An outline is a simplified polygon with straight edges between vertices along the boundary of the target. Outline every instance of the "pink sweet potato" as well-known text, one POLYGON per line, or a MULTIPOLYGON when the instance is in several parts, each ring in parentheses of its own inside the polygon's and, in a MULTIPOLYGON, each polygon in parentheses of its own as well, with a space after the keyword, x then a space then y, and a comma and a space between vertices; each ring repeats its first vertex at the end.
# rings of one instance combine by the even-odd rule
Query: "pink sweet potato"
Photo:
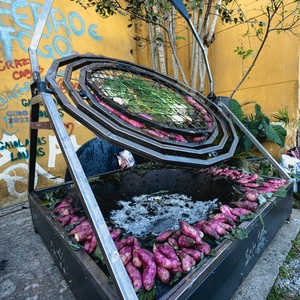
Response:
POLYGON ((202 253, 199 250, 191 248, 183 248, 183 247, 180 249, 192 257, 197 261, 200 261, 202 257, 202 253))
POLYGON ((183 235, 179 237, 178 242, 179 246, 187 248, 193 247, 196 243, 196 241, 192 238, 188 236, 184 235, 183 235))
POLYGON ((244 194, 244 199, 252 202, 258 202, 258 198, 256 193, 255 192, 251 192, 249 191, 244 194))
POLYGON ((162 252, 157 249, 156 245, 154 245, 153 250, 155 258, 156 261, 158 265, 164 268, 168 269, 172 269, 177 267, 181 264, 180 263, 178 260, 179 259, 173 259, 169 258, 166 256, 162 254, 162 252))
MULTIPOLYGON (((221 239, 220 238, 220 237, 214 228, 210 226, 210 225, 207 221, 203 220, 202 220, 193 225, 196 227, 203 231, 203 232, 211 237, 212 237, 217 240, 221 239)), ((200 243, 197 244, 201 244, 201 241, 200 243)))
POLYGON ((168 230, 162 233, 158 236, 156 238, 156 242, 163 242, 167 241, 170 236, 176 231, 174 230, 168 230))
POLYGON ((178 257, 174 248, 175 247, 173 247, 168 243, 164 243, 166 244, 161 245, 163 244, 156 244, 157 249, 164 255, 169 258, 171 259, 175 259, 178 260, 178 257))
POLYGON ((127 246, 129 245, 125 246, 119 250, 119 254, 122 262, 125 267, 132 259, 132 246, 127 246))
POLYGON ((221 221, 221 222, 226 223, 234 227, 235 227, 235 223, 230 217, 230 216, 225 213, 218 213, 214 215, 213 214, 213 219, 221 221))
POLYGON ((117 228, 114 228, 110 233, 111 236, 113 240, 114 241, 120 240, 119 239, 121 235, 121 229, 117 228))
POLYGON ((183 251, 182 250, 178 250, 177 253, 181 260, 181 265, 183 272, 189 272, 196 263, 195 259, 193 258, 189 255, 183 251))
POLYGON ((244 201, 240 201, 230 202, 230 206, 231 205, 235 207, 247 209, 251 211, 256 211, 258 204, 258 203, 245 200, 244 201))
POLYGON ((243 208, 232 208, 231 210, 232 214, 233 214, 238 217, 244 216, 251 213, 251 211, 247 209, 243 208))
POLYGON ((142 280, 144 288, 146 291, 150 291, 154 286, 157 272, 157 267, 154 256, 151 252, 145 249, 140 249, 138 250, 137 251, 138 255, 143 263, 143 267, 142 280))
POLYGON ((141 247, 139 243, 137 238, 134 238, 132 251, 132 256, 133 254, 132 261, 133 265, 138 268, 142 267, 142 262, 139 256, 138 255, 137 251, 140 249, 141 249, 141 247))
POLYGON ((171 237, 169 238, 168 239, 168 243, 173 247, 176 249, 180 248, 179 247, 179 244, 177 239, 171 237))
POLYGON ((211 252, 211 248, 209 244, 203 241, 202 244, 198 244, 194 247, 205 255, 207 255, 211 252))
POLYGON ((171 236, 171 237, 176 239, 177 241, 178 239, 182 234, 182 231, 180 230, 176 230, 171 236))
POLYGON ((132 246, 134 242, 135 237, 133 236, 129 236, 126 238, 126 242, 128 246, 129 245, 132 246))
POLYGON ((82 242, 86 240, 92 233, 93 235, 93 230, 91 226, 83 227, 81 231, 77 231, 74 235, 75 240, 78 242, 82 242))
MULTIPOLYGON (((235 227, 231 225, 221 221, 221 220, 216 219, 212 219, 208 221, 211 224, 217 224, 215 225, 219 226, 227 231, 229 231, 233 228, 235 227)), ((223 235, 221 234, 219 233, 219 235, 223 235)))
POLYGON ((61 216, 58 217, 58 221, 62 224, 63 227, 69 225, 69 224, 71 220, 72 216, 70 213, 69 215, 61 216))
POLYGON ((97 242, 96 238, 94 234, 92 234, 89 238, 85 240, 84 245, 84 249, 89 255, 93 254, 97 247, 97 242))
POLYGON ((174 274, 181 273, 179 274, 183 273, 183 269, 182 269, 181 265, 178 267, 170 270, 171 273, 174 274))
POLYGON ((217 222, 215 221, 217 220, 209 220, 211 221, 207 221, 210 227, 214 229, 220 237, 221 236, 226 235, 228 233, 226 229, 217 222))
POLYGON ((83 230, 85 230, 91 228, 92 228, 90 223, 87 219, 86 221, 84 221, 73 228, 68 234, 69 236, 73 236, 77 233, 83 230))
POLYGON ((194 227, 183 220, 181 219, 179 219, 179 223, 182 233, 187 236, 190 237, 195 240, 196 243, 201 243, 203 235, 203 233, 202 232, 198 230, 194 227))
POLYGON ((80 221, 80 217, 75 215, 72 215, 68 225, 72 225, 76 223, 79 223, 80 221))
POLYGON ((170 280, 171 274, 170 276, 170 271, 167 269, 163 267, 159 266, 157 268, 157 277, 164 283, 168 283, 170 280))
POLYGON ((114 241, 116 247, 118 251, 122 249, 123 247, 127 245, 127 240, 124 238, 118 241, 114 241))
POLYGON ((119 115, 119 116, 122 120, 131 125, 134 127, 138 128, 142 128, 145 127, 145 124, 143 123, 130 118, 122 114, 119 115))
POLYGON ((237 215, 236 217, 233 213, 232 215, 231 209, 228 205, 224 204, 225 205, 221 205, 220 209, 221 213, 227 214, 234 222, 237 222, 238 220, 237 215))
POLYGON ((126 270, 132 283, 135 290, 136 291, 137 291, 141 290, 143 286, 142 279, 142 275, 139 270, 139 269, 135 267, 132 263, 133 262, 128 262, 125 268, 126 268, 126 270))

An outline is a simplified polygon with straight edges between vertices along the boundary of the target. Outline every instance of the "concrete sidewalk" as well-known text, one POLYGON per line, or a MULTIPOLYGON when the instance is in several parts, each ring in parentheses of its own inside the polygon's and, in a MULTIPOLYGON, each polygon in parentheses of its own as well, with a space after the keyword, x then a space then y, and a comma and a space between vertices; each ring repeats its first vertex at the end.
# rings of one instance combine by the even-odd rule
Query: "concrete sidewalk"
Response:
MULTIPOLYGON (((50 254, 44 245, 39 235, 35 234, 31 219, 29 204, 25 204, 8 208, 0 211, 0 230, 1 234, 0 253, 0 299, 11 300, 35 300, 39 299, 46 300, 73 300, 75 299, 66 282, 55 265, 50 254)), ((291 217, 289 222, 285 223, 270 245, 265 251, 259 261, 235 294, 232 300, 261 300, 265 299, 274 283, 280 267, 284 261, 291 247, 291 242, 300 230, 300 210, 293 210, 291 217)))

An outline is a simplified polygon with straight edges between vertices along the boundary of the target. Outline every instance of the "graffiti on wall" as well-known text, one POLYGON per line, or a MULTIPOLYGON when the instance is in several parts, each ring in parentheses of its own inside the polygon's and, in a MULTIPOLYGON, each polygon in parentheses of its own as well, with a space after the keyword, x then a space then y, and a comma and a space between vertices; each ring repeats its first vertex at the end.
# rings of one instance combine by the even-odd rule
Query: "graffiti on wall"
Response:
MULTIPOLYGON (((38 21, 39 14, 41 13, 44 1, 4 0, 0 0, 0 49, 1 53, 0 60, 0 78, 2 82, 0 89, 0 121, 1 125, 0 140, 0 189, 6 190, 10 196, 26 198, 28 174, 29 144, 30 101, 31 93, 30 86, 32 79, 32 74, 30 60, 28 54, 28 48, 38 21)), ((38 57, 51 61, 57 58, 74 54, 72 38, 84 37, 96 41, 102 41, 98 25, 90 22, 86 17, 74 11, 65 11, 52 6, 42 36, 43 43, 37 50, 38 57)), ((55 136, 50 134, 38 138, 36 156, 38 162, 36 166, 35 186, 41 177, 56 185, 64 180, 45 171, 58 166, 62 156, 62 152, 55 136)), ((72 121, 64 120, 64 124, 75 150, 79 148, 75 134, 75 125, 72 121)), ((40 108, 39 117, 45 119, 49 118, 42 104, 40 108)), ((56 103, 57 109, 62 119, 65 115, 61 107, 56 103)), ((41 77, 45 69, 40 66, 41 77)), ((59 84, 64 92, 64 88, 60 79, 59 84)))
MULTIPOLYGON (((28 152, 29 140, 27 139, 22 141, 15 135, 9 135, 3 134, 0 144, 0 167, 5 165, 10 162, 18 162, 15 164, 11 165, 4 169, 2 173, 0 173, 0 180, 5 180, 9 194, 18 197, 26 197, 28 174, 28 162, 29 156, 28 152), (24 188, 20 190, 20 182, 24 188), (15 188, 18 184, 19 189, 15 188)), ((38 143, 36 157, 44 156, 46 152, 49 153, 48 163, 48 167, 54 167, 56 162, 56 157, 62 153, 57 140, 55 136, 50 135, 47 137, 38 138, 37 145, 38 143)), ((36 186, 39 175, 50 181, 54 184, 58 184, 63 182, 63 179, 55 177, 47 172, 36 162, 36 167, 35 186, 36 186)), ((77 144, 75 135, 71 135, 70 139, 76 151, 81 146, 77 144)))
MULTIPOLYGON (((0 0, 1 5, 0 12, 0 17, 2 21, 0 27, 0 40, 3 46, 4 52, 4 57, 6 61, 12 61, 13 66, 13 50, 15 45, 26 52, 34 30, 38 21, 38 17, 42 9, 42 4, 35 2, 30 2, 21 0, 17 1, 9 0, 0 0), (11 21, 13 21, 13 27, 11 21)), ((71 11, 66 14, 57 8, 52 8, 49 15, 44 33, 42 37, 46 42, 47 45, 38 50, 38 54, 42 57, 47 58, 63 57, 72 53, 72 47, 70 43, 70 39, 71 35, 79 36, 88 36, 93 39, 98 41, 102 39, 98 32, 98 25, 92 23, 87 26, 82 16, 76 12, 71 11)))

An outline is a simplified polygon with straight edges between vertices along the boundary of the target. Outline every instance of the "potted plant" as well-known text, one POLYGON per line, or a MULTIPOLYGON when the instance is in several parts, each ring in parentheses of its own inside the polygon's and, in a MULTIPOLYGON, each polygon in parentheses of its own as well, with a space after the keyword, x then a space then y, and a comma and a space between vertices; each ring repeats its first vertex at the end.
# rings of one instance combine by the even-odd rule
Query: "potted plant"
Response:
MULTIPOLYGON (((285 140, 287 133, 286 129, 280 124, 272 124, 269 117, 263 113, 259 104, 254 104, 254 113, 249 115, 245 115, 241 106, 238 101, 234 99, 229 99, 229 108, 252 134, 268 151, 273 157, 279 161, 281 153, 281 148, 284 148, 285 140)), ((246 134, 237 129, 240 139, 237 149, 236 155, 243 154, 250 157, 256 156, 260 156, 260 152, 254 149, 252 141, 248 138, 246 134)))

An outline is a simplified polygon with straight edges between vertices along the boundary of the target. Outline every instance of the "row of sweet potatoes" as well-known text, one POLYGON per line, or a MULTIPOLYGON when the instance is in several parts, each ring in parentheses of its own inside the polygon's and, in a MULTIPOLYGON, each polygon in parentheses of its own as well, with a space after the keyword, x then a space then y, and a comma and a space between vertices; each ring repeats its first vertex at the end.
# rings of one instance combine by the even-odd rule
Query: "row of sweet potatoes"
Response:
MULTIPOLYGON (((155 238, 155 242, 152 249, 142 247, 138 239, 133 236, 122 236, 122 229, 107 225, 120 256, 134 287, 137 291, 143 289, 147 291, 151 290, 154 286, 157 279, 161 280, 164 284, 170 282, 173 276, 187 273, 205 256, 211 252, 211 248, 209 244, 203 240, 205 235, 217 241, 227 234, 240 222, 240 218, 256 211, 259 205, 258 196, 263 193, 269 193, 277 190, 284 185, 286 179, 273 179, 261 181, 257 174, 248 174, 235 169, 209 167, 199 171, 209 173, 215 176, 226 177, 238 185, 240 191, 243 195, 243 198, 220 206, 220 211, 209 216, 208 220, 200 220, 194 224, 189 224, 180 218, 178 229, 173 229, 167 230, 155 238)), ((85 216, 78 216, 78 211, 74 206, 74 201, 71 196, 67 196, 53 210, 53 216, 64 226, 70 225, 74 228, 68 232, 68 236, 73 236, 76 241, 83 246, 85 251, 92 256, 97 247, 97 241, 92 226, 85 216)))

